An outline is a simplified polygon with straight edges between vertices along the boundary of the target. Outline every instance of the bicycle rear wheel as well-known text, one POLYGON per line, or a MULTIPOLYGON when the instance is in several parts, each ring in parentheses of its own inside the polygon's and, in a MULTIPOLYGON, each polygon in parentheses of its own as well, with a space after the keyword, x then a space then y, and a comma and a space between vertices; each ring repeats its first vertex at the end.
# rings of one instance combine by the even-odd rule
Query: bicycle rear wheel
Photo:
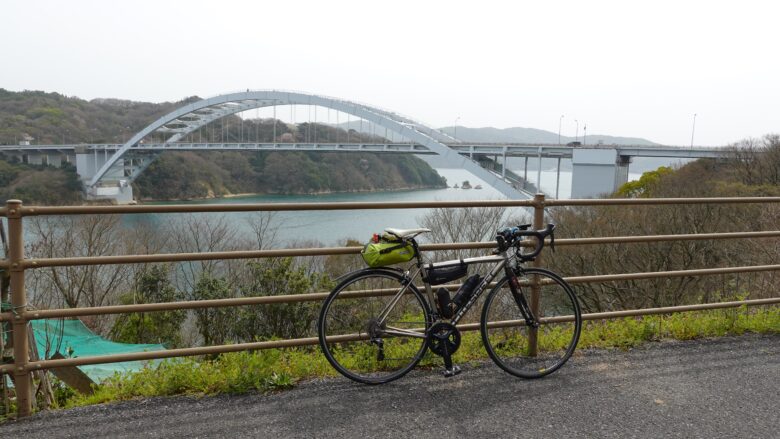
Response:
POLYGON ((399 378, 411 370, 424 355, 428 345, 427 339, 400 335, 387 335, 386 330, 413 330, 424 336, 431 324, 430 314, 428 305, 414 285, 410 285, 400 299, 392 308, 383 325, 378 322, 380 314, 393 299, 402 286, 403 274, 387 269, 360 270, 349 276, 332 291, 323 304, 318 322, 318 333, 320 345, 325 356, 332 366, 343 375, 355 381, 368 384, 381 384, 399 378))
POLYGON ((525 378, 538 378, 550 374, 559 368, 570 358, 576 347, 581 329, 581 311, 577 300, 570 286, 556 274, 544 269, 528 268, 519 276, 520 292, 531 307, 531 283, 535 280, 539 283, 538 310, 535 315, 539 321, 539 327, 534 329, 528 326, 512 294, 506 277, 500 280, 488 296, 483 307, 480 326, 484 345, 490 357, 497 365, 510 374, 525 378), (534 349, 534 338, 537 344, 534 349))

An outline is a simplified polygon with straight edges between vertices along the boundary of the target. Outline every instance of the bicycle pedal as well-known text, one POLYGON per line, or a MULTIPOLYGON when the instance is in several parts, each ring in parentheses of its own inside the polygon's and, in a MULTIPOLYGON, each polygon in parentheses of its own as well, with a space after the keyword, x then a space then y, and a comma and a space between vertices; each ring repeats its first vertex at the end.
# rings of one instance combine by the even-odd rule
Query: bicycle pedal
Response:
POLYGON ((444 370, 443 375, 445 378, 449 378, 454 376, 460 374, 462 370, 460 366, 456 365, 455 364, 452 368, 444 370))

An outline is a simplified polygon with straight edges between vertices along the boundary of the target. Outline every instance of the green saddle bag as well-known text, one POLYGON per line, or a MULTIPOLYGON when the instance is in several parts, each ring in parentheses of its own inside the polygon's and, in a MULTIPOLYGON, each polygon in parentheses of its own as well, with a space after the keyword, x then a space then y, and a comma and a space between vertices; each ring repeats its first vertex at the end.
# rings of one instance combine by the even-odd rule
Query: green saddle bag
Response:
POLYGON ((415 257, 416 253, 413 245, 399 240, 391 240, 383 237, 377 242, 370 242, 366 244, 361 252, 361 256, 369 267, 380 267, 409 261, 415 257))

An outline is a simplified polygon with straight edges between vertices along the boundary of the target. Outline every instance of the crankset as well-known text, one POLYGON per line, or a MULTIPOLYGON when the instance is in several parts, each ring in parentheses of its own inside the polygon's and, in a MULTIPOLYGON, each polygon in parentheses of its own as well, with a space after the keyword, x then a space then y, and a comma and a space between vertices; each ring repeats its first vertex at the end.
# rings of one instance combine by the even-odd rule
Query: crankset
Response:
POLYGON ((455 325, 445 322, 440 322, 433 325, 430 329, 428 334, 430 350, 435 354, 443 357, 445 364, 445 368, 444 377, 450 377, 460 373, 460 368, 453 365, 451 357, 459 348, 461 341, 461 336, 459 331, 455 325))

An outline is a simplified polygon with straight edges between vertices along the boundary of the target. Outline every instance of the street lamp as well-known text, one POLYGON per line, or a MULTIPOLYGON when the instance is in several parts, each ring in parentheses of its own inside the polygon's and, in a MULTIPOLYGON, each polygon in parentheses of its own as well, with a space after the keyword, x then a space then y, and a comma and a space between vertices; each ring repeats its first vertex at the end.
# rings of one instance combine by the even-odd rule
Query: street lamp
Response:
POLYGON ((695 127, 696 119, 697 115, 696 112, 693 116, 693 122, 691 140, 691 148, 693 148, 694 141, 695 127))
POLYGON ((583 134, 583 140, 582 144, 585 145, 586 145, 586 135, 587 125, 588 124, 584 123, 583 134))
POLYGON ((454 130, 453 137, 457 143, 457 124, 460 118, 460 116, 459 116, 455 119, 454 126, 454 130))
POLYGON ((578 141, 578 120, 575 119, 576 126, 575 133, 575 142, 578 141))
POLYGON ((562 120, 564 117, 564 115, 561 115, 559 119, 559 123, 558 140, 558 145, 561 145, 561 132, 562 120))

